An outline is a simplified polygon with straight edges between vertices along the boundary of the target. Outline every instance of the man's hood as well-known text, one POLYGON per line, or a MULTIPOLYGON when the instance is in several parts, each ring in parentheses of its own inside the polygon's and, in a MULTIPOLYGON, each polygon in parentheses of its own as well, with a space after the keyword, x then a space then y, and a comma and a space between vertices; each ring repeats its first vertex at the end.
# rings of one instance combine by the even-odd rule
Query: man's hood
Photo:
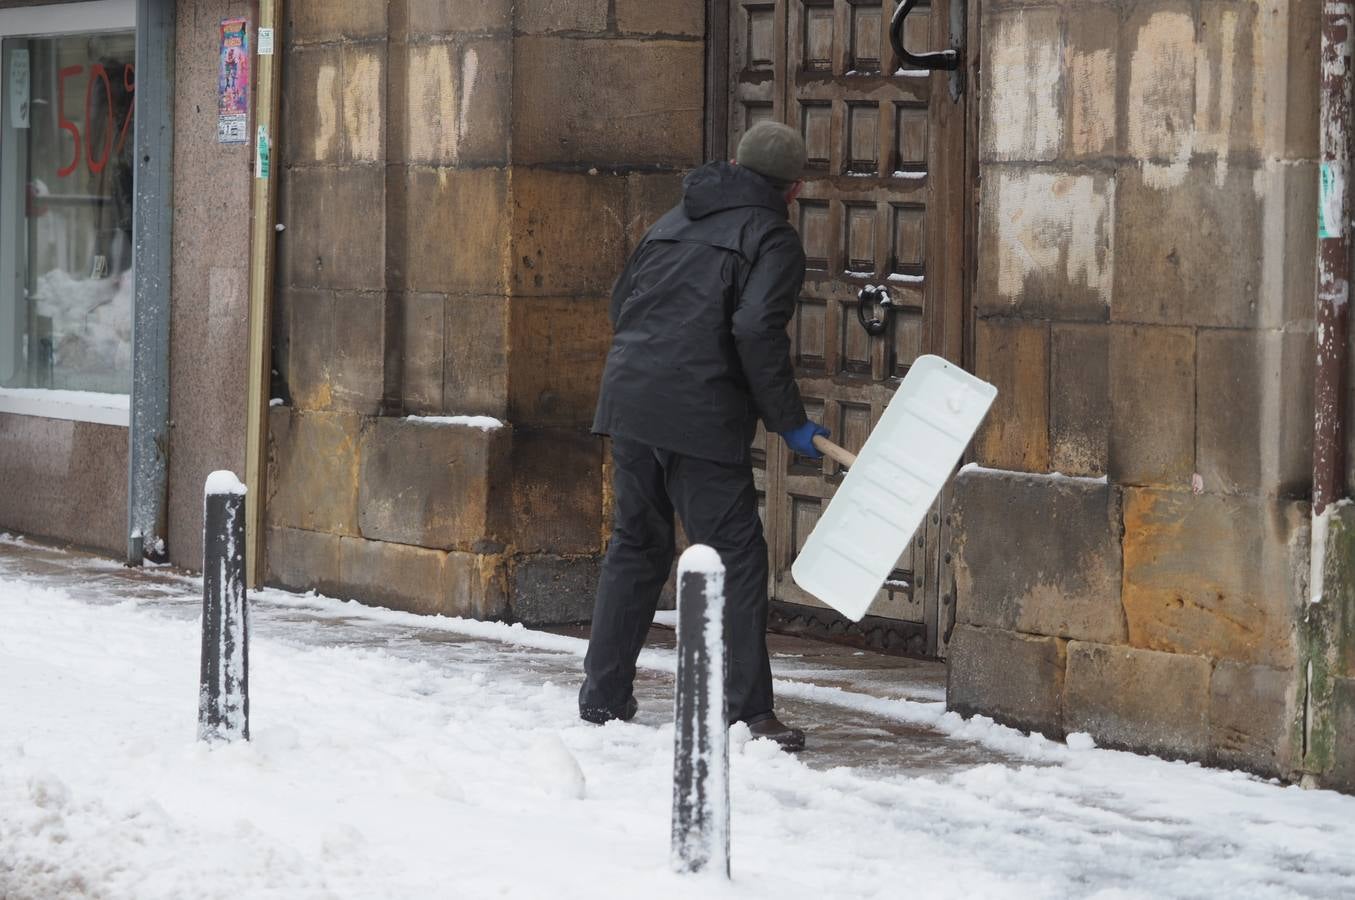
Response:
POLYGON ((695 220, 729 209, 744 207, 764 207, 788 218, 788 208, 783 195, 763 177, 749 169, 722 161, 705 164, 689 173, 684 180, 684 211, 689 218, 695 220))

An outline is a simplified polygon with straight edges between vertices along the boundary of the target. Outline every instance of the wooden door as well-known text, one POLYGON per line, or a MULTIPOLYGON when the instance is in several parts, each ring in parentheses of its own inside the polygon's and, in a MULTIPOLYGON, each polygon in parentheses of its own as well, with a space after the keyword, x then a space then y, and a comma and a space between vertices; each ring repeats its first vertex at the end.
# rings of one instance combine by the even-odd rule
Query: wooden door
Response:
MULTIPOLYGON (((717 11, 728 29, 712 28, 712 153, 730 156, 747 127, 767 117, 792 125, 804 135, 810 156, 806 186, 790 212, 803 240, 808 261, 806 281, 791 328, 795 367, 810 417, 823 422, 846 448, 857 451, 912 362, 925 352, 960 361, 963 344, 963 283, 968 187, 965 177, 965 107, 947 72, 902 69, 887 34, 895 0, 729 0, 717 11), (857 320, 858 292, 867 285, 885 285, 897 307, 883 335, 871 336, 857 320)), ((792 582, 790 565, 843 476, 836 463, 794 457, 780 440, 759 435, 755 457, 772 560, 772 599, 796 608, 822 606, 792 582)), ((886 632, 884 643, 931 655, 943 655, 954 603, 943 542, 944 496, 899 562, 871 610, 870 628, 886 632)), ((953 0, 932 0, 909 15, 904 44, 913 52, 951 47, 953 0)))

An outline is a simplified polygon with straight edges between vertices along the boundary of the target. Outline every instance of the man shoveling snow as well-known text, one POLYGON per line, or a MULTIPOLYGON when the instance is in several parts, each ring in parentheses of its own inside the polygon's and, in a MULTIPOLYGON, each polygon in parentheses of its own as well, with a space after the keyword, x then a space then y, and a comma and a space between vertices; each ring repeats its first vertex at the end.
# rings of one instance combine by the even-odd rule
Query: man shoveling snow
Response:
POLYGON ((812 439, 829 432, 808 419, 793 374, 787 330, 804 277, 805 256, 799 236, 788 220, 788 205, 800 192, 807 151, 799 133, 780 123, 760 122, 739 143, 736 161, 709 163, 687 175, 683 201, 650 228, 613 288, 610 315, 614 330, 593 430, 612 437, 615 525, 602 569, 579 703, 581 718, 597 723, 634 717, 637 708, 632 691, 636 663, 674 556, 674 513, 680 516, 688 539, 717 549, 726 567, 727 699, 730 722, 746 722, 754 737, 768 737, 790 751, 804 747, 804 732, 784 725, 776 718, 766 643, 768 555, 758 510, 750 449, 759 419, 802 457, 822 458, 812 439))

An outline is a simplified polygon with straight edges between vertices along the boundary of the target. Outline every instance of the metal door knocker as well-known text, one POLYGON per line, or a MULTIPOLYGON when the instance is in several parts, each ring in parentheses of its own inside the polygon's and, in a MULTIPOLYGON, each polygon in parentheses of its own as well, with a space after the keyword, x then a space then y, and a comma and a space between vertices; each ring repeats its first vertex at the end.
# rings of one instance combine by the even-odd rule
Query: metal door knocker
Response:
POLYGON ((895 307, 886 287, 869 285, 859 290, 857 310, 858 320, 865 331, 872 336, 879 336, 887 330, 889 315, 895 307), (878 319, 870 309, 876 305, 882 310, 878 319))
POLYGON ((958 47, 939 51, 916 53, 909 52, 904 45, 903 38, 904 22, 919 0, 905 0, 896 10, 891 21, 890 36, 892 47, 902 63, 906 63, 921 69, 953 71, 959 68, 960 58, 958 47))

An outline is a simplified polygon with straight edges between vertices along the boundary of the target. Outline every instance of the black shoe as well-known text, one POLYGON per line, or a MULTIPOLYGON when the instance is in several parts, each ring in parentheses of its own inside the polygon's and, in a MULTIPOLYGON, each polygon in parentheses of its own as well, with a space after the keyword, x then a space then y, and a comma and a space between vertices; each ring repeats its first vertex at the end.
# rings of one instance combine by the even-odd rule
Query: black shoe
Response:
POLYGON ((628 699, 619 713, 602 707, 580 706, 580 718, 593 724, 602 725, 609 721, 616 720, 627 722, 633 719, 638 710, 638 704, 633 695, 628 699))
POLYGON ((754 739, 768 739, 779 745, 781 749, 787 752, 797 752, 803 750, 805 746, 805 731, 787 726, 778 720, 775 714, 771 713, 747 723, 750 733, 754 739))

